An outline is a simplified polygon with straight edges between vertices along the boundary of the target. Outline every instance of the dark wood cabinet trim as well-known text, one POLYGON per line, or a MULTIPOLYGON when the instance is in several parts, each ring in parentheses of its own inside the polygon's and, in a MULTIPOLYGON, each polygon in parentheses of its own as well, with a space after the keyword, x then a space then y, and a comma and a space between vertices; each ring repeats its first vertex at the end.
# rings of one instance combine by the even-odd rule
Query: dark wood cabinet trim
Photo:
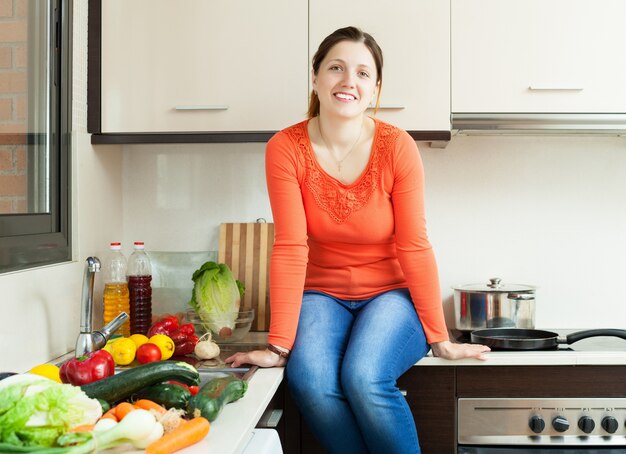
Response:
MULTIPOLYGON (((235 132, 209 132, 201 133, 195 132, 181 133, 92 133, 91 144, 147 144, 170 143, 224 143, 267 142, 277 131, 237 131, 235 132)), ((449 141, 452 134, 448 131, 407 131, 415 141, 449 141)), ((99 117, 98 117, 97 122, 99 128, 99 117)))
POLYGON ((102 20, 101 0, 89 0, 88 5, 88 54, 87 58, 88 62, 87 75, 87 132, 97 134, 101 132, 101 42, 102 20))
POLYGON ((521 398, 548 397, 552 398, 565 397, 626 397, 626 366, 563 366, 493 366, 457 367, 457 397, 500 397, 521 398))

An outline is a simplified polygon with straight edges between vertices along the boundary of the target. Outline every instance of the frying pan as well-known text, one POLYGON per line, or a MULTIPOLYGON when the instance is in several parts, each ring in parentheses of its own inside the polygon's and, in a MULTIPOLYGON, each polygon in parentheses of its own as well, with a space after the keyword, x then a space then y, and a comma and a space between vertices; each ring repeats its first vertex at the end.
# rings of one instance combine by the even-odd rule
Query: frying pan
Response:
POLYGON ((580 331, 572 333, 563 338, 559 337, 557 333, 548 331, 529 329, 505 328, 497 329, 482 329, 471 332, 471 342, 486 345, 493 349, 522 350, 538 350, 555 348, 560 344, 571 344, 586 338, 592 337, 609 336, 618 337, 626 340, 626 330, 616 329, 596 329, 580 331))

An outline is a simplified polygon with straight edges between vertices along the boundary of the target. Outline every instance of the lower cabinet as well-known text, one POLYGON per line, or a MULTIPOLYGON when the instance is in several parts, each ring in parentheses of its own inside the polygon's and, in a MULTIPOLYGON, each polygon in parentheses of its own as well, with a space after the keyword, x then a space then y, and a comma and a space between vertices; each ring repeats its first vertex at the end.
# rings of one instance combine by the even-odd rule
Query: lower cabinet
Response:
MULTIPOLYGON (((455 449, 455 367, 428 367, 413 367, 398 380, 398 387, 406 393, 406 398, 414 417, 423 454, 452 454, 455 449)), ((274 408, 282 408, 283 412, 282 417, 276 429, 279 433, 284 454, 321 454, 325 452, 317 442, 305 423, 288 390, 287 384, 284 380, 270 406, 274 408)))
MULTIPOLYGON (((398 387, 404 391, 415 421, 423 454, 456 454, 456 399, 462 397, 498 397, 503 398, 530 397, 534 398, 577 397, 600 397, 605 398, 626 396, 626 365, 596 366, 494 366, 483 365, 479 366, 414 366, 398 379, 398 387)), ((284 454, 319 454, 324 452, 308 429, 287 389, 287 384, 283 382, 270 406, 284 410, 278 428, 284 454)))

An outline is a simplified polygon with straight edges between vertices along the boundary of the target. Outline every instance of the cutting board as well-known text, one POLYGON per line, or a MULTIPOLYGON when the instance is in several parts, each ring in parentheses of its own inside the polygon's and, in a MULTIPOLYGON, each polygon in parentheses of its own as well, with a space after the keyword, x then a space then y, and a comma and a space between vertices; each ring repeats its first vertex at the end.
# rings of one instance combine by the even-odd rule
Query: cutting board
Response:
POLYGON ((255 317, 250 331, 268 331, 270 314, 269 289, 269 264, 274 238, 274 223, 225 223, 220 225, 218 257, 219 262, 227 264, 233 273, 234 277, 245 284, 246 290, 241 307, 247 309, 255 309, 255 317))

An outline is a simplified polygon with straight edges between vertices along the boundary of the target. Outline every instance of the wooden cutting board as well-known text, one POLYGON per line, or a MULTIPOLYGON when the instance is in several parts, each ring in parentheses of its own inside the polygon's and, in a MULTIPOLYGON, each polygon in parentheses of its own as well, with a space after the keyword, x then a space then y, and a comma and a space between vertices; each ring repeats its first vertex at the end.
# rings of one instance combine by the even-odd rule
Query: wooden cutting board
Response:
POLYGON ((244 283, 246 290, 241 307, 247 309, 255 309, 255 317, 250 331, 268 331, 270 314, 269 289, 269 264, 274 238, 274 223, 225 223, 220 225, 218 257, 218 262, 227 264, 232 271, 235 278, 244 283))

